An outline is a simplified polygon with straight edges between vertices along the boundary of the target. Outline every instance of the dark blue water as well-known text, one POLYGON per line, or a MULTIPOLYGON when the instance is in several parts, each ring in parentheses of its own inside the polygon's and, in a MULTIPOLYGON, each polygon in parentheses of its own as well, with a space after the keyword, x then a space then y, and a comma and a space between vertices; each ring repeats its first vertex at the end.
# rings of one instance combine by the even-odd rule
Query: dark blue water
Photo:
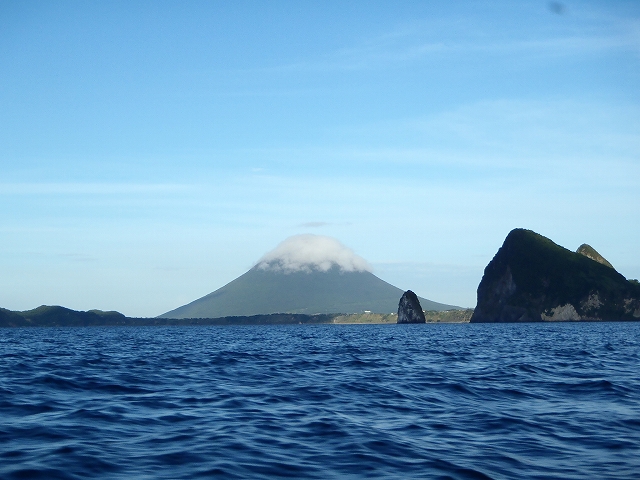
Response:
POLYGON ((307 326, 0 329, 0 478, 124 478, 175 479, 208 478, 434 478, 472 479, 493 478, 640 478, 640 323, 567 323, 511 325, 313 325, 307 326))

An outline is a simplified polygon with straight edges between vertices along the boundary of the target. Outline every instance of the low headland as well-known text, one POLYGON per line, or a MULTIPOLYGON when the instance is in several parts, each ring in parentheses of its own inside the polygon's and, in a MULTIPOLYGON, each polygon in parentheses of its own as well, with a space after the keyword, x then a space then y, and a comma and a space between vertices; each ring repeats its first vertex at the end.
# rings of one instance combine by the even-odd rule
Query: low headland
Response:
MULTIPOLYGON (((59 306, 41 306, 35 309, 26 311, 11 311, 0 307, 0 327, 83 327, 92 326, 96 327, 107 326, 178 326, 201 325, 287 325, 310 324, 397 324, 397 314, 360 313, 348 314, 290 314, 286 313, 262 315, 220 317, 216 318, 142 318, 128 317, 118 312, 94 310, 86 311, 78 311, 59 306)), ((468 323, 473 312, 471 308, 466 310, 432 311, 424 312, 428 323, 468 323)))

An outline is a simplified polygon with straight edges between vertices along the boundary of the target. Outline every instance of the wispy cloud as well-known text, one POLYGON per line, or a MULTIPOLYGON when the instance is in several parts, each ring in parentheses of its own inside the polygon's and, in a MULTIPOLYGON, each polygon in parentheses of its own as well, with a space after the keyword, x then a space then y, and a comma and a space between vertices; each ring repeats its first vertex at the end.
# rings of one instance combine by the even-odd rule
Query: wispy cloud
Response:
MULTIPOLYGON (((378 177, 388 183, 399 178, 406 182, 420 181, 424 185, 441 184, 450 180, 457 182, 468 180, 483 184, 545 177, 545 183, 561 182, 586 185, 637 185, 635 174, 639 172, 638 155, 640 148, 640 112, 637 106, 561 98, 515 99, 508 98, 473 102, 419 117, 395 119, 350 126, 341 125, 335 128, 349 141, 330 145, 267 149, 242 154, 258 155, 267 162, 286 159, 286 173, 280 166, 270 171, 273 176, 293 176, 312 173, 316 179, 357 178, 366 184, 378 177), (415 174, 415 178, 406 178, 409 171, 415 174)), ((297 226, 312 228, 321 226, 311 223, 297 226)), ((269 176, 261 176, 258 180, 269 183, 269 176)))
POLYGON ((331 225, 331 224, 327 222, 315 221, 311 221, 313 222, 308 222, 299 224, 298 227, 307 228, 318 228, 331 225))
POLYGON ((617 49, 627 49, 640 50, 637 40, 629 35, 576 36, 565 36, 535 39, 525 39, 513 41, 423 42, 416 39, 400 45, 390 45, 383 42, 355 47, 341 49, 310 60, 283 65, 273 69, 287 71, 334 71, 363 70, 388 67, 405 63, 423 60, 435 55, 445 57, 481 54, 490 55, 521 55, 544 54, 545 58, 574 56, 578 54, 595 54, 617 49))
POLYGON ((468 12, 467 16, 440 20, 436 22, 428 19, 398 26, 395 30, 372 36, 315 57, 274 67, 275 70, 292 71, 341 71, 383 68, 429 59, 459 57, 467 55, 515 55, 524 58, 533 58, 543 55, 548 58, 582 55, 591 55, 614 50, 631 50, 640 53, 640 30, 637 19, 614 17, 602 11, 572 10, 566 15, 567 21, 552 28, 535 30, 527 26, 529 22, 522 22, 518 15, 506 17, 499 23, 485 12, 484 16, 468 12))
POLYGON ((63 259, 72 262, 97 262, 97 257, 81 253, 61 253, 57 255, 63 259))
POLYGON ((132 183, 45 183, 35 183, 18 182, 14 183, 0 183, 0 195, 111 195, 134 194, 160 194, 173 193, 187 190, 191 186, 182 184, 154 184, 132 183))

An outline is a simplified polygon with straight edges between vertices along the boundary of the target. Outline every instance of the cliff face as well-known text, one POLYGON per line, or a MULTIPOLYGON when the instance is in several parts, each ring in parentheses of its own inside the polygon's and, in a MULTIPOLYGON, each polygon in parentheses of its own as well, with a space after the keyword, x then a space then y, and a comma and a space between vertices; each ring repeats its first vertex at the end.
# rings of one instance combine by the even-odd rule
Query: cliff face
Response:
POLYGON ((502 246, 485 269, 483 277, 478 288, 477 303, 471 322, 520 322, 586 320, 640 320, 640 285, 628 281, 611 267, 598 262, 581 253, 575 253, 559 246, 547 238, 529 230, 516 229, 509 233, 502 246))
POLYGON ((426 321, 425 316, 419 301, 415 293, 408 289, 402 296, 399 302, 398 308, 397 321, 398 324, 409 323, 425 323, 426 321))

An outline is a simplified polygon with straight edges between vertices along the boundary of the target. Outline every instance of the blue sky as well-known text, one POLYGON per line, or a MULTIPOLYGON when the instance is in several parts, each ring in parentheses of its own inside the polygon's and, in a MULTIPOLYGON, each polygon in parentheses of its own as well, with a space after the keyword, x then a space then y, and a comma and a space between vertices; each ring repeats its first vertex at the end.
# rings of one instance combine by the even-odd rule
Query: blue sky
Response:
POLYGON ((155 316, 215 290, 243 273, 289 235, 312 233, 335 237, 367 260, 382 279, 435 301, 472 307, 483 270, 513 227, 530 228, 573 250, 583 243, 591 244, 628 278, 640 278, 640 3, 636 2, 91 2, 0 2, 0 306, 18 311, 53 303, 77 309, 115 309, 132 316, 155 316))

